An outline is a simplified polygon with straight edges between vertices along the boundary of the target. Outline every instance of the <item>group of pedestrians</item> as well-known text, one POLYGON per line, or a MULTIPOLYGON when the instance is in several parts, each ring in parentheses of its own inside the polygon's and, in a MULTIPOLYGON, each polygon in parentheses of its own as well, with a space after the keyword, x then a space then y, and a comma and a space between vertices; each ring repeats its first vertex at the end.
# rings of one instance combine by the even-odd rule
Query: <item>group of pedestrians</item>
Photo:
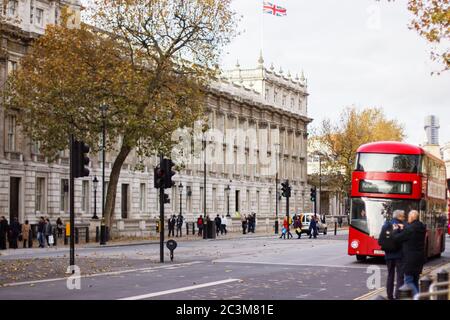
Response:
POLYGON ((215 219, 216 233, 217 237, 218 236, 220 232, 221 235, 227 234, 227 230, 228 220, 224 214, 221 218, 219 214, 218 213, 215 219))
POLYGON ((251 214, 245 214, 241 216, 241 222, 243 234, 250 233, 255 233, 256 223, 256 213, 252 212, 251 214))
POLYGON ((184 218, 182 214, 180 213, 178 216, 174 215, 169 219, 168 223, 169 237, 172 235, 173 236, 175 236, 175 227, 176 229, 176 237, 181 237, 182 235, 182 229, 184 221, 184 218))
POLYGON ((419 219, 419 212, 415 210, 408 212, 407 219, 404 210, 394 210, 392 219, 384 224, 380 233, 378 243, 385 252, 385 257, 388 273, 386 287, 388 299, 394 300, 399 298, 399 289, 403 284, 407 284, 412 290, 414 295, 419 292, 419 278, 425 262, 425 241, 426 227, 419 219), (394 281, 396 283, 394 291, 394 281))
MULTIPOLYGON (((293 238, 291 231, 292 226, 297 235, 297 239, 301 239, 302 233, 303 224, 304 216, 303 214, 298 215, 294 213, 294 217, 289 217, 289 221, 287 216, 284 217, 283 224, 281 231, 281 234, 279 238, 288 239, 293 238)), ((319 231, 319 217, 316 215, 310 217, 311 219, 309 225, 308 233, 310 238, 317 238, 319 231)), ((324 217, 321 222, 324 223, 324 217)))
MULTIPOLYGON (((27 248, 31 247, 31 236, 32 238, 31 225, 27 219, 22 225, 15 216, 9 224, 8 221, 3 215, 0 219, 0 250, 6 250, 7 248, 16 249, 19 247, 19 243, 22 243, 23 248, 27 248)), ((48 247, 55 244, 53 236, 53 226, 51 223, 49 218, 40 217, 37 227, 37 238, 40 248, 48 247)), ((57 232, 58 236, 62 236, 63 225, 62 220, 58 217, 56 224, 57 232)))

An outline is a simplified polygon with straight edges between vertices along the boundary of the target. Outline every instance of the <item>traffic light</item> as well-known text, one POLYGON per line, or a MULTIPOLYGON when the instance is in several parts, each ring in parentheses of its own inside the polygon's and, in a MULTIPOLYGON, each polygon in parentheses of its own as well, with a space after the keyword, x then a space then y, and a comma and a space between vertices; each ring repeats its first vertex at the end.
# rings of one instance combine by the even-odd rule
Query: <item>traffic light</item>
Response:
POLYGON ((159 166, 161 165, 157 165, 154 169, 154 187, 160 189, 158 188, 162 188, 164 185, 164 179, 165 173, 164 169, 159 166))
POLYGON ((168 159, 163 159, 163 163, 162 167, 164 168, 164 187, 165 189, 170 188, 174 185, 174 182, 172 180, 172 176, 176 174, 176 172, 171 169, 175 166, 175 165, 172 160, 168 159))
POLYGON ((312 202, 315 202, 316 198, 316 188, 314 187, 309 190, 311 190, 310 197, 312 202))
POLYGON ((286 181, 282 183, 282 196, 287 198, 291 196, 291 186, 290 188, 289 183, 290 182, 286 181))
POLYGON ((82 141, 78 141, 74 140, 72 144, 71 160, 73 173, 74 178, 90 176, 89 175, 90 172, 87 166, 89 165, 90 161, 88 154, 90 150, 90 147, 82 141))
POLYGON ((164 203, 166 204, 170 203, 169 195, 164 193, 164 203))

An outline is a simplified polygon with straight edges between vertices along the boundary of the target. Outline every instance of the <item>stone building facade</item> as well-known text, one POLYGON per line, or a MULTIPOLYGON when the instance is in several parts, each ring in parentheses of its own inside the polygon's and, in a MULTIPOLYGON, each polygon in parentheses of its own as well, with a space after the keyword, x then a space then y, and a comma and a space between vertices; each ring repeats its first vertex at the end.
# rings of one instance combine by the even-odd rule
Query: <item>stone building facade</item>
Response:
MULTIPOLYGON (((210 128, 222 133, 228 130, 236 132, 257 132, 241 140, 241 135, 232 141, 225 138, 221 141, 209 139, 206 155, 215 153, 219 147, 224 154, 231 154, 230 159, 224 156, 222 162, 207 163, 206 201, 207 213, 211 217, 229 212, 236 218, 241 214, 256 212, 259 222, 272 225, 275 214, 276 189, 275 184, 275 171, 279 172, 279 179, 289 179, 292 185, 291 213, 310 210, 309 191, 307 184, 307 126, 312 120, 307 115, 307 85, 304 77, 294 77, 264 66, 264 60, 260 57, 255 68, 242 70, 238 64, 234 70, 227 71, 210 86, 205 103, 205 109, 210 128), (271 158, 270 167, 274 170, 263 170, 260 163, 248 161, 254 155, 258 158, 271 158), (263 149, 265 143, 268 147, 263 149)), ((7 114, 0 104, 0 214, 8 218, 18 217, 20 222, 27 219, 33 224, 42 216, 47 216, 54 221, 59 216, 65 221, 69 220, 68 151, 62 151, 58 159, 51 163, 39 151, 39 143, 31 141, 22 135, 14 114, 7 114)), ((143 169, 137 171, 136 166, 139 160, 135 154, 130 154, 122 169, 118 186, 114 222, 117 230, 129 233, 141 233, 147 231, 159 214, 157 193, 153 186, 153 169, 156 164, 156 158, 145 159, 143 169)), ((57 21, 61 6, 69 4, 74 11, 80 10, 79 0, 55 1, 19 0, 11 1, 13 8, 6 7, 5 15, 18 15, 22 20, 19 24, 2 19, 0 70, 0 80, 3 84, 9 73, 16 68, 32 40, 44 32, 45 25, 57 21)), ((172 202, 166 205, 167 216, 180 211, 180 193, 183 214, 190 222, 203 213, 204 175, 202 162, 187 164, 174 178, 176 186, 167 192, 172 202)), ((101 179, 102 168, 101 155, 92 154, 90 166, 91 176, 85 179, 75 179, 75 215, 77 224, 96 225, 91 218, 95 212, 101 217, 101 184, 94 190, 93 178, 101 179)), ((107 154, 105 166, 107 182, 115 154, 107 154)), ((281 199, 279 214, 284 214, 284 199, 281 199)))

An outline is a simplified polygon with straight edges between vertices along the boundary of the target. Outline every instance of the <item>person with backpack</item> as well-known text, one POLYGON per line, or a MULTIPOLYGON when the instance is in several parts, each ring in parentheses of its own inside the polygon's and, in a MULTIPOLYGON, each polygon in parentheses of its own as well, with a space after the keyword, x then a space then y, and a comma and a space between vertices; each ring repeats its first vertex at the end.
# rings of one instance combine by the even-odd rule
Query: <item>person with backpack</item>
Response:
POLYGON ((198 236, 202 236, 203 234, 203 217, 200 215, 197 220, 198 236))
POLYGON ((403 210, 395 210, 393 213, 393 217, 390 221, 386 221, 382 228, 381 232, 379 236, 378 243, 383 251, 385 252, 385 258, 388 274, 386 282, 386 286, 387 296, 389 300, 394 300, 398 299, 399 288, 404 284, 404 272, 402 248, 394 239, 394 233, 401 232, 401 228, 396 228, 395 226, 403 225, 405 220, 405 214, 403 210), (396 278, 395 293, 394 290, 394 281, 396 278))

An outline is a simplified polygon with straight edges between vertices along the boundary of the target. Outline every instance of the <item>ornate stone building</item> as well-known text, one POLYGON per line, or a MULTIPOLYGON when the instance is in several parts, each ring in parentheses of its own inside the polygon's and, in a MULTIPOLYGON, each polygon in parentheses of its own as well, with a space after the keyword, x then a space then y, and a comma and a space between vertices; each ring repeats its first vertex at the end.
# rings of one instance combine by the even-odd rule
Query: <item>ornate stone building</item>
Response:
MULTIPOLYGON (((309 191, 307 184, 306 160, 307 148, 307 125, 312 121, 307 115, 307 86, 304 77, 292 77, 265 66, 261 56, 255 69, 241 69, 238 64, 235 69, 223 73, 220 79, 211 84, 205 103, 205 111, 209 121, 209 127, 217 132, 239 132, 235 139, 209 140, 206 156, 213 156, 219 149, 230 156, 222 156, 223 161, 208 162, 207 168, 206 197, 207 214, 213 217, 217 214, 226 214, 228 210, 232 215, 256 212, 259 223, 271 225, 275 216, 275 171, 279 172, 279 180, 289 179, 292 185, 291 213, 310 210, 309 191), (273 170, 264 169, 260 161, 251 161, 252 157, 258 159, 272 159, 264 164, 273 170), (240 132, 256 133, 242 137, 240 132)), ((49 216, 53 221, 58 217, 68 221, 68 178, 68 151, 62 152, 56 162, 50 163, 39 151, 39 143, 33 143, 22 135, 14 114, 6 114, 0 104, 0 214, 8 218, 17 217, 22 222, 26 219, 35 224, 40 216, 49 216)), ((7 2, 3 15, 21 18, 19 23, 2 18, 1 33, 0 82, 4 82, 10 71, 15 69, 33 39, 44 32, 45 25, 57 21, 61 6, 69 4, 74 11, 80 10, 79 0, 55 1, 20 0, 7 2)), ((135 170, 137 156, 131 153, 123 167, 118 186, 115 211, 115 226, 118 230, 133 233, 147 232, 159 214, 157 193, 153 186, 153 169, 157 159, 145 159, 143 172, 135 170)), ((168 191, 171 201, 166 208, 167 215, 180 212, 180 191, 183 213, 189 222, 204 212, 203 203, 204 198, 203 164, 199 162, 195 164, 188 164, 174 178, 176 186, 168 191)), ((94 213, 101 217, 101 184, 95 191, 93 181, 95 176, 101 181, 102 164, 100 155, 91 155, 91 176, 86 179, 75 179, 75 212, 77 224, 89 224, 94 213)), ((114 154, 108 154, 105 165, 107 181, 114 158, 114 154)), ((284 199, 281 199, 279 215, 285 214, 284 199)))

